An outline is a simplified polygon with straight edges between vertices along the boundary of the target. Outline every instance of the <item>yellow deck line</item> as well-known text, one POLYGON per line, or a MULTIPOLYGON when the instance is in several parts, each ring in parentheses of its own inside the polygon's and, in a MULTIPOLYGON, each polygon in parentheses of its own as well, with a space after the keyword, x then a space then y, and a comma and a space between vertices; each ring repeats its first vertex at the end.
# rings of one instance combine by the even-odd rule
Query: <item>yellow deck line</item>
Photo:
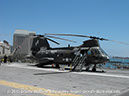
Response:
POLYGON ((28 91, 35 92, 36 91, 41 93, 39 94, 42 94, 50 96, 81 96, 83 95, 79 95, 68 93, 62 93, 64 92, 60 93, 57 93, 58 91, 56 93, 56 91, 43 88, 34 87, 34 86, 25 85, 17 83, 5 81, 0 81, 0 85, 2 85, 10 87, 19 89, 28 91), (54 91, 55 93, 53 93, 54 91))

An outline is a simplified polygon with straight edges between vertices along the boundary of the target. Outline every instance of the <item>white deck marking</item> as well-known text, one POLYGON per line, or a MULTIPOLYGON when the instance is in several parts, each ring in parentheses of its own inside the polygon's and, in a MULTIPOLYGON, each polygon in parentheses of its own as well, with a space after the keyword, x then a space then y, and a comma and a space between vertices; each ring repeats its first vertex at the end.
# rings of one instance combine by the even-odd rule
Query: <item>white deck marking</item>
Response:
POLYGON ((46 71, 59 72, 68 72, 70 71, 65 71, 67 70, 63 71, 56 69, 44 68, 39 68, 25 65, 15 64, 11 64, 6 66, 21 68, 29 69, 38 70, 42 70, 46 71))
POLYGON ((129 76, 121 75, 117 75, 104 73, 103 74, 101 73, 96 73, 84 72, 86 73, 82 72, 80 73, 76 73, 79 74, 83 74, 90 75, 101 76, 110 77, 114 77, 125 78, 129 79, 129 76))
MULTIPOLYGON (((6 66, 21 68, 30 69, 37 70, 41 70, 53 72, 66 72, 66 73, 70 71, 68 70, 62 71, 57 69, 53 69, 47 68, 49 69, 44 68, 40 68, 28 66, 26 65, 15 64, 11 64, 6 66)), ((121 75, 117 75, 105 73, 98 73, 84 72, 71 72, 75 74, 80 74, 87 75, 100 76, 111 77, 124 78, 129 79, 129 76, 121 75)))

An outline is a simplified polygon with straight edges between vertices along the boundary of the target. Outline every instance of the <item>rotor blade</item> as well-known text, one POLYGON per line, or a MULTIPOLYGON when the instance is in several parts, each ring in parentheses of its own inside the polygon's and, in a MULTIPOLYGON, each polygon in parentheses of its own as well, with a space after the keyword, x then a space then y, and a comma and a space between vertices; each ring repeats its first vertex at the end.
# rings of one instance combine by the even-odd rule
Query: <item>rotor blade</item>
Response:
POLYGON ((67 36, 72 36, 81 37, 85 37, 93 39, 104 40, 108 40, 106 39, 93 36, 80 35, 70 34, 53 34, 49 33, 45 35, 54 35, 67 36))
POLYGON ((33 35, 35 36, 30 36, 30 38, 34 38, 37 37, 41 38, 45 38, 50 41, 59 45, 61 45, 59 43, 51 39, 44 37, 44 35, 33 35))
POLYGON ((68 34, 53 34, 49 33, 45 35, 54 35, 67 36, 74 36, 81 37, 85 37, 90 38, 90 36, 80 35, 68 34))
POLYGON ((52 42, 57 44, 59 45, 61 44, 51 39, 47 38, 46 39, 51 41, 52 42))
POLYGON ((67 36, 72 36, 81 37, 85 37, 93 39, 97 39, 103 41, 103 40, 108 41, 119 43, 127 45, 129 45, 129 43, 126 43, 118 41, 111 40, 103 38, 92 36, 79 35, 69 34, 53 34, 49 33, 46 35, 54 35, 67 36))
POLYGON ((51 36, 46 36, 48 37, 58 39, 68 41, 76 43, 76 41, 66 39, 57 37, 51 36))
POLYGON ((40 37, 44 37, 44 35, 34 35, 40 37))
POLYGON ((119 43, 127 45, 129 45, 129 43, 122 42, 118 41, 110 40, 109 40, 108 39, 104 41, 108 41, 119 43))
POLYGON ((93 36, 80 35, 70 34, 53 34, 49 33, 45 35, 54 35, 67 36, 73 36, 80 37, 84 37, 94 39, 102 40, 106 40, 106 39, 93 36))
POLYGON ((0 34, 0 36, 7 36, 9 34, 0 34))

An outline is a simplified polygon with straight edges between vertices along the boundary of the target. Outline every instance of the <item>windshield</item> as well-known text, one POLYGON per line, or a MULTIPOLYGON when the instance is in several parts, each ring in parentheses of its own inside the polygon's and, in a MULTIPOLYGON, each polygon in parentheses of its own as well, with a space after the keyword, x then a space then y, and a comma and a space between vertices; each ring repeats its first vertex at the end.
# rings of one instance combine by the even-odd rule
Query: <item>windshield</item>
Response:
POLYGON ((107 55, 105 51, 101 48, 100 49, 102 53, 102 54, 107 55))
POLYGON ((100 50, 98 49, 100 48, 93 48, 92 47, 91 52, 93 55, 97 55, 101 54, 100 50))
POLYGON ((94 55, 101 55, 99 54, 108 55, 106 53, 102 48, 98 47, 93 47, 95 48, 91 48, 90 50, 93 56, 94 55))

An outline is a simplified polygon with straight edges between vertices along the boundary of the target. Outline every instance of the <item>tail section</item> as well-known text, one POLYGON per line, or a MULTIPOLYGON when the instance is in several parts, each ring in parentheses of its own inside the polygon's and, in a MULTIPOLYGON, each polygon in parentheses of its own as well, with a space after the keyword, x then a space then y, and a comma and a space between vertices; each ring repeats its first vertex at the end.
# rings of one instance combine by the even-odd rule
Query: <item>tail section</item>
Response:
POLYGON ((39 37, 37 37, 33 39, 33 43, 31 49, 33 55, 34 55, 39 51, 41 47, 43 47, 47 49, 51 47, 50 46, 47 40, 45 39, 47 38, 41 37, 43 38, 39 37))

